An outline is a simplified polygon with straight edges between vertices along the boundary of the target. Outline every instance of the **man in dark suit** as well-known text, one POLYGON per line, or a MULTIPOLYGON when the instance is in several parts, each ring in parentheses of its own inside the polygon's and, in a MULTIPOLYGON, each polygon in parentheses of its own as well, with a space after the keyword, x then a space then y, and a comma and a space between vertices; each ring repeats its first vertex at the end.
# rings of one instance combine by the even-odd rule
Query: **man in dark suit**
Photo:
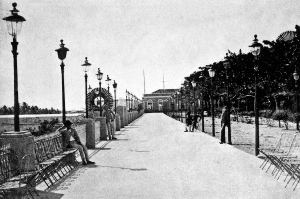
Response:
POLYGON ((221 133, 220 144, 222 144, 226 142, 225 139, 226 141, 225 134, 225 128, 227 125, 227 128, 230 121, 228 115, 228 110, 227 106, 224 106, 222 110, 221 119, 221 133))
POLYGON ((90 161, 88 156, 88 152, 86 146, 83 144, 81 142, 77 132, 73 127, 72 129, 72 122, 68 120, 67 119, 65 123, 64 121, 64 126, 61 127, 57 130, 62 134, 63 142, 63 147, 68 148, 76 148, 79 150, 83 165, 91 164, 95 164, 95 162, 90 161))

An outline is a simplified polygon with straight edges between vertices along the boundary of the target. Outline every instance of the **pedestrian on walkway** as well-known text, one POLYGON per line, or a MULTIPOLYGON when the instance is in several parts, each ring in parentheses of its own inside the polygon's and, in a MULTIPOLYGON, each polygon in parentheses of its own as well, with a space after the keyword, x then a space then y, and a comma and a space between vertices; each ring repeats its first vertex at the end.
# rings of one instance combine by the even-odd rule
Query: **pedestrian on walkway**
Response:
POLYGON ((226 141, 225 134, 225 128, 227 125, 227 128, 230 121, 228 115, 228 110, 227 106, 224 106, 222 110, 221 119, 221 133, 220 144, 222 144, 226 142, 225 139, 226 141))
POLYGON ((194 132, 194 129, 198 129, 198 125, 201 120, 200 112, 196 112, 198 113, 194 115, 193 119, 193 123, 192 132, 194 132))
POLYGON ((189 110, 186 115, 186 123, 185 132, 189 132, 187 131, 191 132, 191 130, 193 119, 191 115, 191 113, 189 110))
POLYGON ((104 117, 106 117, 106 125, 107 129, 108 137, 109 140, 113 139, 117 139, 114 134, 115 130, 114 132, 114 125, 111 123, 114 122, 115 116, 115 115, 111 109, 107 106, 105 106, 103 114, 104 117))
POLYGON ((89 158, 87 148, 84 144, 82 144, 78 135, 77 131, 73 128, 72 127, 72 122, 68 120, 67 119, 64 123, 64 126, 63 126, 58 129, 57 130, 62 134, 63 142, 63 147, 68 148, 75 148, 79 150, 83 165, 91 164, 95 164, 95 162, 90 161, 89 158))

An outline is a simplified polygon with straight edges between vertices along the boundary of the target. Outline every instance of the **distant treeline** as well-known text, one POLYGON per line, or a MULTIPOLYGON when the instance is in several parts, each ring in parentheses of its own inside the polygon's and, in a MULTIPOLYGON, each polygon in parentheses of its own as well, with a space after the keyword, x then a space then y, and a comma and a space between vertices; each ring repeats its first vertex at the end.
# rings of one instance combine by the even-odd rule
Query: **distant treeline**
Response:
MULTIPOLYGON (((20 114, 60 114, 61 112, 61 111, 57 109, 53 109, 52 106, 50 109, 46 108, 40 108, 37 106, 29 106, 26 102, 22 102, 24 103, 20 104, 20 114)), ((5 104, 4 106, 0 108, 0 115, 10 115, 14 114, 14 107, 7 107, 5 104)))

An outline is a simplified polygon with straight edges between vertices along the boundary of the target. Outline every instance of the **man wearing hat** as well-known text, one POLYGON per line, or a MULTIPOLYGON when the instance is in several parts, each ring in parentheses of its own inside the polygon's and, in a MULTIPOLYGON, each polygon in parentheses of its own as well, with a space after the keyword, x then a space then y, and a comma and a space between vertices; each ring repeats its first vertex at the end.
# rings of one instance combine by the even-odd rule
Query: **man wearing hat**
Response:
POLYGON ((67 148, 76 148, 79 150, 83 165, 91 164, 95 164, 95 162, 90 161, 88 156, 88 152, 86 146, 83 144, 82 144, 78 135, 78 134, 75 129, 71 127, 73 123, 71 121, 67 120, 64 122, 64 126, 61 127, 57 130, 62 134, 63 140, 63 146, 67 148))
POLYGON ((114 127, 112 123, 114 121, 115 117, 115 115, 111 109, 107 106, 104 107, 103 117, 106 117, 106 123, 108 135, 108 137, 110 140, 113 139, 117 139, 114 135, 114 127))

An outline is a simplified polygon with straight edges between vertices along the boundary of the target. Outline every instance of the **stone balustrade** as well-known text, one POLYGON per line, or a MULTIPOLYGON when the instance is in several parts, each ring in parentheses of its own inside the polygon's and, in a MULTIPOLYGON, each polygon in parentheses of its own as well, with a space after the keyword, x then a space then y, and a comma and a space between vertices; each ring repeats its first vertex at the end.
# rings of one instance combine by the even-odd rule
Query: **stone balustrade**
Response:
MULTIPOLYGON (((35 140, 44 139, 53 134, 56 134, 60 132, 54 132, 49 134, 36 137, 29 132, 25 131, 17 132, 11 131, 0 134, 0 147, 10 145, 11 149, 16 153, 18 157, 22 157, 26 154, 34 154, 34 144, 35 140)), ((77 131, 82 143, 86 145, 90 149, 94 149, 97 143, 102 140, 106 140, 107 131, 104 117, 99 117, 95 119, 82 119, 79 123, 75 123, 75 128, 77 131)), ((140 117, 144 114, 143 110, 139 112, 137 111, 127 112, 126 107, 122 106, 118 106, 117 111, 116 118, 114 122, 114 127, 115 131, 120 131, 124 127, 140 117)), ((1 121, 7 124, 10 123, 11 117, 7 120, 1 117, 1 121)), ((36 122, 36 118, 27 119, 22 120, 28 122, 36 122)), ((57 128, 63 124, 56 125, 57 128)), ((51 121, 51 116, 47 120, 51 121)), ((76 120, 76 116, 72 121, 76 120)), ((43 120, 46 120, 44 117, 43 120)), ((31 162, 34 164, 34 161, 31 162)))

